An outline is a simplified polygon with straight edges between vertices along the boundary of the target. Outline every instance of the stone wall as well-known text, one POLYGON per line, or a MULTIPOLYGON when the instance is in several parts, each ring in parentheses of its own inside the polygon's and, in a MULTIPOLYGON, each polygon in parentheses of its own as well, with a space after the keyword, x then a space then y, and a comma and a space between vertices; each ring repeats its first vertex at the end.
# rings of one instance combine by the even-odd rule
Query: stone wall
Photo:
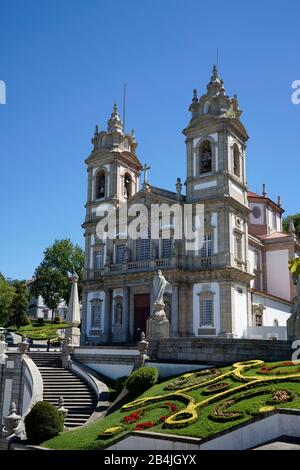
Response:
POLYGON ((268 361, 290 360, 293 352, 290 341, 282 341, 239 339, 215 338, 170 338, 158 340, 156 348, 150 348, 151 352, 151 359, 164 362, 186 362, 206 364, 231 364, 235 362, 257 359, 268 361))

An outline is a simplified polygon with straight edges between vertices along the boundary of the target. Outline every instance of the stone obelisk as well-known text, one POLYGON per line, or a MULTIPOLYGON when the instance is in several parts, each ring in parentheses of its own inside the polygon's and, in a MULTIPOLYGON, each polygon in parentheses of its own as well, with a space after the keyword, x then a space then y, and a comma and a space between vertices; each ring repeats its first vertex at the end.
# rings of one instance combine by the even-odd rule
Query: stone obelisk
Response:
POLYGON ((80 342, 80 330, 78 327, 80 323, 80 308, 78 292, 78 277, 76 273, 72 277, 72 285, 70 297, 68 305, 68 309, 66 318, 66 322, 70 325, 65 329, 65 336, 64 345, 70 344, 73 346, 79 346, 80 342))

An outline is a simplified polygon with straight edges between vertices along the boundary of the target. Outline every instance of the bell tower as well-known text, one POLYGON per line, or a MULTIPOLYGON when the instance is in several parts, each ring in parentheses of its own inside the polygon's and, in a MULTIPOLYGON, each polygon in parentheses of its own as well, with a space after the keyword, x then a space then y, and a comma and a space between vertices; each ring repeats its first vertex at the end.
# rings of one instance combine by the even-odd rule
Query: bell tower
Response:
POLYGON ((199 201, 224 196, 236 199, 240 204, 247 205, 246 170, 245 160, 246 156, 246 142, 248 138, 247 132, 240 120, 242 112, 239 108, 237 96, 230 98, 226 93, 223 80, 219 78, 216 65, 214 65, 210 81, 207 85, 207 92, 198 99, 196 90, 194 90, 192 102, 189 108, 191 119, 188 125, 182 132, 186 136, 187 156, 187 202, 199 201))
POLYGON ((100 130, 96 124, 94 135, 92 139, 93 149, 86 161, 88 174, 88 186, 87 217, 88 219, 90 214, 89 209, 92 211, 99 203, 105 202, 109 202, 113 204, 117 207, 139 191, 139 177, 141 169, 141 164, 136 155, 136 149, 137 145, 134 130, 129 134, 124 131, 123 124, 120 118, 117 105, 115 104, 110 118, 107 123, 107 130, 100 130))

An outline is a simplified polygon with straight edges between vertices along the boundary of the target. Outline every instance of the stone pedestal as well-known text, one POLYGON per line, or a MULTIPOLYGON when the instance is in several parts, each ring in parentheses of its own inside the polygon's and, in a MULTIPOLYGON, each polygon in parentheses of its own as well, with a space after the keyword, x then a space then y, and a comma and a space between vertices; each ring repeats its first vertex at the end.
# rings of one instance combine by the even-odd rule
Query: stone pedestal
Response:
POLYGON ((81 333, 79 328, 75 326, 70 327, 66 328, 65 333, 65 337, 64 344, 68 344, 70 339, 72 345, 75 346, 79 346, 80 344, 80 337, 81 333))
POLYGON ((169 337, 169 331, 170 327, 169 325, 169 321, 166 316, 164 309, 164 304, 156 302, 153 307, 152 313, 150 317, 147 321, 147 338, 152 339, 150 338, 160 339, 169 337))

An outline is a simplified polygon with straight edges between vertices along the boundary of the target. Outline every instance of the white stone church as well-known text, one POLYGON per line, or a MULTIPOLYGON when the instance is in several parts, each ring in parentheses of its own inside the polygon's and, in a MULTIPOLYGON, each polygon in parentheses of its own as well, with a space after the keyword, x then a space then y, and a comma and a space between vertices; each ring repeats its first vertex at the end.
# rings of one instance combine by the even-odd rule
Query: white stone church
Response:
MULTIPOLYGON (((85 232, 85 264, 81 345, 132 344, 138 340, 141 332, 146 330, 146 321, 150 314, 152 279, 159 268, 169 283, 165 293, 165 310, 170 323, 170 337, 215 337, 269 339, 286 339, 286 323, 296 291, 288 269, 288 260, 300 255, 300 245, 291 226, 290 233, 282 233, 282 209, 279 197, 276 203, 267 197, 265 185, 261 194, 249 192, 246 181, 246 154, 247 132, 240 119, 241 113, 236 96, 229 98, 215 66, 207 88, 207 92, 198 98, 196 89, 189 110, 192 117, 183 132, 186 144, 186 173, 185 178, 186 194, 182 194, 181 178, 177 179, 175 192, 153 186, 146 178, 147 166, 143 167, 136 153, 137 144, 134 133, 125 133, 116 104, 108 122, 107 130, 96 129, 92 142, 94 148, 86 161, 88 173, 88 196, 86 206, 86 217, 83 225, 85 232), (116 233, 116 238, 97 238, 96 229, 99 219, 97 209, 108 202, 114 206, 117 214, 125 201, 130 208, 133 204, 143 204, 149 207, 153 204, 205 204, 205 223, 202 248, 197 252, 188 250, 183 242, 174 238, 174 219, 170 219, 170 238, 141 238, 133 240, 116 233), (140 184, 140 174, 144 170, 144 184, 140 184)), ((160 223, 160 235, 166 228, 160 223)))

